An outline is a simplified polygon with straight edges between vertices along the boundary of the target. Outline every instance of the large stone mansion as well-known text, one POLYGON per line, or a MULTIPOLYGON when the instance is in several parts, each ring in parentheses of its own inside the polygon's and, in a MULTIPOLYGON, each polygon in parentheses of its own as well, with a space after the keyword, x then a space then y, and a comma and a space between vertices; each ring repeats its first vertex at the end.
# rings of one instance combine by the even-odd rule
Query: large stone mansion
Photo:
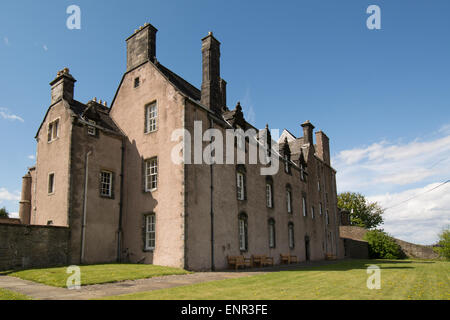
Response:
MULTIPOLYGON (((96 98, 84 104, 74 99, 75 79, 67 68, 59 72, 51 84, 51 103, 36 135, 37 145, 36 165, 30 169, 23 179, 20 218, 23 224, 63 226, 69 227, 69 263, 135 262, 178 267, 194 270, 223 269, 227 267, 227 256, 261 254, 274 257, 277 264, 281 254, 295 255, 301 260, 322 260, 327 254, 342 257, 339 247, 338 215, 335 171, 330 165, 329 139, 322 131, 314 132, 314 126, 308 121, 303 123, 300 138, 285 129, 276 143, 279 147, 280 166, 277 173, 270 176, 260 175, 261 164, 202 164, 174 163, 171 159, 172 150, 180 143, 171 139, 173 131, 181 128, 193 133, 194 121, 201 121, 204 129, 254 128, 244 117, 240 103, 232 110, 226 106, 226 82, 220 77, 220 43, 210 32, 202 41, 202 84, 199 90, 156 60, 156 28, 147 23, 127 39, 127 67, 110 107, 96 98)), ((268 142, 272 144, 268 126, 264 129, 268 142)))

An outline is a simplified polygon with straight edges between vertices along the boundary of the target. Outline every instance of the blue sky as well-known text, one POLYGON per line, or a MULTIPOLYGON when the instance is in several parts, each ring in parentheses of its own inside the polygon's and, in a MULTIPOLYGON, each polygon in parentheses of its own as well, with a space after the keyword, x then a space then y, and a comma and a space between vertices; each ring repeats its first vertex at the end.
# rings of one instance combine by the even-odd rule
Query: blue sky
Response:
MULTIPOLYGON (((247 115, 257 127, 286 128, 296 135, 300 135, 300 124, 308 119, 331 138, 333 164, 338 171, 338 189, 362 192, 387 207, 424 192, 441 182, 450 179, 449 149, 450 123, 450 1, 367 1, 359 0, 337 1, 327 0, 293 1, 135 1, 27 1, 19 0, 0 3, 0 147, 3 155, 0 159, 0 204, 12 212, 18 212, 17 198, 20 193, 21 179, 27 167, 34 164, 35 143, 34 136, 50 102, 50 82, 62 67, 69 67, 76 80, 75 98, 83 102, 95 97, 111 102, 126 66, 125 40, 139 26, 149 22, 159 29, 157 37, 157 56, 159 61, 198 87, 201 83, 201 38, 211 30, 222 43, 222 76, 228 83, 228 103, 231 108, 240 100, 247 115), (81 30, 69 30, 66 26, 66 8, 73 3, 81 8, 81 30), (370 30, 366 27, 367 7, 373 3, 381 7, 381 30, 370 30)), ((450 187, 444 187, 388 212, 385 229, 406 240, 427 243, 433 242, 437 231, 450 222, 450 187)))

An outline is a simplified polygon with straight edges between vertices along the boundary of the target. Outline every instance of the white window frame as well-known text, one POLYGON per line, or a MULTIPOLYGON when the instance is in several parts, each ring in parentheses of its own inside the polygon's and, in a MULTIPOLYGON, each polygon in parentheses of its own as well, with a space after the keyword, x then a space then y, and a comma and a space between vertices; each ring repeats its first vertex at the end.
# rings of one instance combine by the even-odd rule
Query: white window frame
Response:
POLYGON ((145 216, 145 250, 150 251, 155 250, 156 246, 156 215, 154 214, 149 214, 145 216))
POLYGON ((111 198, 112 196, 113 180, 112 182, 113 174, 111 171, 103 170, 100 173, 100 192, 101 196, 111 198), (104 175, 105 175, 107 174, 110 176, 109 177, 108 181, 104 180, 104 175), (105 194, 104 190, 108 191, 105 194), (106 186, 105 188, 103 187, 106 186))
POLYGON ((315 210, 314 206, 311 206, 311 218, 314 219, 315 217, 315 210))
POLYGON ((287 190, 287 211, 288 213, 292 213, 292 194, 291 190, 287 190))
POLYGON ((302 196, 302 204, 303 216, 306 217, 307 215, 306 199, 305 196, 302 196))
POLYGON ((273 190, 272 189, 272 184, 268 183, 266 183, 266 205, 268 208, 272 208, 273 206, 272 198, 272 194, 273 190))
POLYGON ((275 237, 276 237, 275 225, 275 221, 271 220, 269 220, 269 248, 275 248, 276 246, 276 241, 275 237))
POLYGON ((290 172, 289 165, 289 161, 287 155, 284 156, 285 168, 285 173, 289 173, 290 172))
POLYGON ((53 195, 55 192, 55 183, 56 177, 54 172, 50 172, 48 175, 48 182, 47 187, 48 195, 53 195), (52 177, 52 188, 50 191, 50 177, 52 177))
POLYGON ((147 119, 146 120, 146 132, 144 133, 149 133, 156 132, 158 129, 158 106, 157 102, 154 102, 147 105, 146 106, 146 115, 147 119))
POLYGON ((244 174, 240 172, 238 172, 237 175, 237 196, 238 200, 244 200, 245 198, 245 187, 244 178, 244 174))
POLYGON ((288 225, 288 236, 289 248, 292 249, 295 247, 294 229, 294 225, 291 223, 289 224, 288 225))
POLYGON ((145 191, 148 192, 152 192, 158 189, 158 158, 156 157, 152 157, 154 158, 150 158, 145 161, 145 191))
POLYGON ((241 251, 245 251, 247 250, 246 237, 247 239, 246 230, 245 223, 246 225, 246 220, 244 217, 240 217, 239 220, 239 246, 241 251))

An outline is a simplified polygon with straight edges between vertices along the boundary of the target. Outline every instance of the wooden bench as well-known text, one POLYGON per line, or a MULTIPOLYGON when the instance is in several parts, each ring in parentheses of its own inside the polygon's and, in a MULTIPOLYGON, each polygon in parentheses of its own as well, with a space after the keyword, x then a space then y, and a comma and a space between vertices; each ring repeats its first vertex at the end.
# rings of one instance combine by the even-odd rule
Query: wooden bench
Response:
POLYGON ((335 255, 331 254, 326 254, 325 259, 328 260, 337 260, 337 257, 335 255))
POLYGON ((286 263, 284 264, 298 263, 298 261, 297 256, 290 255, 288 254, 286 255, 280 254, 280 263, 282 264, 286 263))
POLYGON ((230 268, 233 267, 236 269, 234 270, 238 270, 239 267, 250 267, 251 265, 251 261, 249 258, 245 258, 245 257, 241 255, 239 256, 228 256, 227 258, 228 264, 230 268))
POLYGON ((272 257, 268 257, 265 255, 252 255, 251 262, 252 260, 252 265, 253 267, 257 265, 258 265, 261 267, 268 266, 272 266, 274 265, 274 261, 272 257))

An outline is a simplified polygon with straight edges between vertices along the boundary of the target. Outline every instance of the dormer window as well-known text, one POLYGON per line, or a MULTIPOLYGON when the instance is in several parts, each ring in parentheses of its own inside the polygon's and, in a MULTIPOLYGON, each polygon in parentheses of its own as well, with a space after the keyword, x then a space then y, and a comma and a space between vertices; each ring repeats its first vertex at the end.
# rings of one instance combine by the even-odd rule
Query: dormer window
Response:
POLYGON ((59 119, 52 121, 48 126, 48 143, 57 139, 59 135, 59 119))
POLYGON ((91 124, 91 126, 88 126, 88 127, 87 131, 89 135, 95 136, 96 134, 96 126, 95 128, 96 122, 92 120, 88 120, 89 124, 91 124))
POLYGON ((300 175, 301 181, 306 181, 305 168, 304 164, 301 163, 300 166, 300 175))

